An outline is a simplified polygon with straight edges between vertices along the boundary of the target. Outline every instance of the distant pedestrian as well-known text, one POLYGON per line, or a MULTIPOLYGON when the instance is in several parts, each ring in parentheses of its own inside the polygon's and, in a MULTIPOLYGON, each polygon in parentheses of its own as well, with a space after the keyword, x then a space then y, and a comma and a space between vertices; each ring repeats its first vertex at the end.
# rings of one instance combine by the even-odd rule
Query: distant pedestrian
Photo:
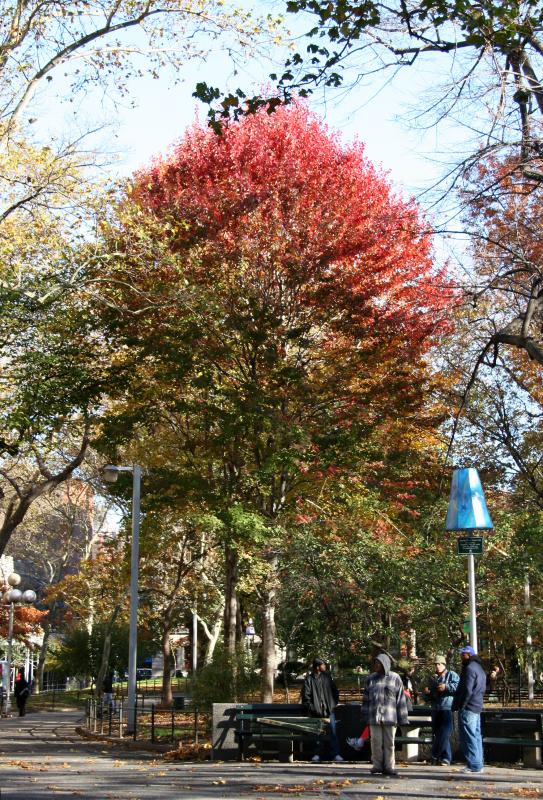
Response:
POLYGON ((106 676, 103 681, 103 690, 105 706, 107 708, 112 708, 113 704, 113 673, 111 670, 106 676))
POLYGON ((483 748, 481 730, 481 714, 486 686, 486 674, 481 661, 472 646, 466 646, 460 650, 463 664, 459 683, 453 699, 452 710, 458 712, 460 743, 461 749, 466 761, 465 773, 481 773, 484 768, 483 748))
POLYGON ((30 689, 28 681, 25 679, 24 670, 19 670, 15 683, 14 692, 16 702, 19 712, 19 716, 25 716, 26 712, 26 703, 30 693, 30 689))
MULTIPOLYGON (((312 664, 312 670, 305 677, 301 695, 301 701, 312 717, 325 718, 330 720, 330 742, 331 758, 337 762, 343 761, 339 751, 339 743, 336 731, 336 722, 334 710, 339 701, 339 693, 336 685, 332 678, 331 674, 327 671, 325 662, 319 658, 315 658, 312 664)), ((312 761, 319 762, 322 757, 322 751, 319 745, 319 751, 313 756, 312 761)))
POLYGON ((459 676, 456 672, 447 669, 446 658, 442 655, 436 655, 435 660, 435 673, 429 680, 428 685, 424 690, 424 697, 431 702, 432 742, 432 764, 447 766, 452 763, 452 753, 450 740, 453 729, 453 720, 452 705, 454 696, 460 680, 459 676))
POLYGON ((403 683, 400 675, 391 670, 391 658, 385 654, 380 654, 375 659, 373 665, 374 672, 367 677, 362 704, 362 715, 363 721, 369 724, 371 745, 372 763, 371 774, 383 774, 392 777, 398 777, 395 764, 394 739, 397 725, 407 725, 409 721, 407 705, 403 683))

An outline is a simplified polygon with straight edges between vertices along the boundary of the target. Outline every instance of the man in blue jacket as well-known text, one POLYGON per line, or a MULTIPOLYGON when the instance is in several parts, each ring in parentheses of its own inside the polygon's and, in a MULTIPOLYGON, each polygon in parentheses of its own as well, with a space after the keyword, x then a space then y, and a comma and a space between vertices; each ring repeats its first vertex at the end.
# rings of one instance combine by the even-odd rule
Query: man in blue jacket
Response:
POLYGON ((437 655, 434 660, 435 668, 435 674, 430 679, 424 690, 425 699, 431 700, 432 738, 432 763, 448 767, 452 761, 452 755, 450 739, 453 729, 453 715, 451 709, 454 695, 459 683, 459 677, 457 673, 447 669, 446 658, 442 655, 437 655))
POLYGON ((472 646, 466 646, 460 650, 463 664, 459 684, 453 699, 452 710, 458 712, 460 745, 467 764, 464 772, 473 773, 479 773, 483 771, 484 763, 480 720, 486 686, 486 673, 480 660, 472 646))

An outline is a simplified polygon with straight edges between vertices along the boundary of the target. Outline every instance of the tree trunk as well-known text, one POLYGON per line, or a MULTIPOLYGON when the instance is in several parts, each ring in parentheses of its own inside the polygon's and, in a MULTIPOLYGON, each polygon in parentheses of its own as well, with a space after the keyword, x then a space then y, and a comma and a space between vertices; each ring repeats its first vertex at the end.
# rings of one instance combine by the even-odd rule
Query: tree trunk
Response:
POLYGON ((530 576, 526 570, 525 577, 525 584, 524 588, 525 600, 526 624, 526 668, 528 688, 528 700, 533 703, 534 697, 534 674, 533 653, 532 630, 532 615, 530 591, 530 576))
POLYGON ((101 661, 96 680, 95 693, 97 698, 101 699, 103 692, 103 683, 109 667, 109 662, 111 646, 111 640, 112 630, 119 612, 121 608, 122 602, 115 605, 112 613, 104 629, 104 638, 101 661))
POLYGON ((276 642, 275 613, 277 586, 277 577, 278 557, 275 553, 270 558, 266 585, 264 591, 262 642, 262 703, 273 703, 274 680, 276 665, 275 642, 276 642))
POLYGON ((165 620, 162 632, 161 643, 163 662, 162 698, 162 705, 167 708, 171 708, 173 700, 171 681, 171 663, 172 657, 171 653, 170 632, 170 625, 169 620, 165 620))
POLYGON ((225 552, 225 565, 226 569, 225 584, 224 634, 225 649, 232 658, 235 658, 236 648, 237 618, 238 599, 237 592, 238 555, 237 551, 227 546, 225 552))
POLYGON ((38 695, 41 689, 43 692, 43 679, 45 663, 48 649, 48 645, 51 634, 51 622, 45 622, 43 626, 44 635, 40 649, 34 682, 33 693, 38 695))
POLYGON ((417 659, 417 638, 416 629, 410 627, 409 632, 409 652, 408 654, 410 659, 417 659))
POLYGON ((207 643, 204 658, 204 667, 212 663, 215 648, 218 641, 223 623, 224 611, 224 605, 221 605, 217 612, 214 620, 210 629, 203 619, 199 618, 200 623, 204 630, 207 639, 207 643))

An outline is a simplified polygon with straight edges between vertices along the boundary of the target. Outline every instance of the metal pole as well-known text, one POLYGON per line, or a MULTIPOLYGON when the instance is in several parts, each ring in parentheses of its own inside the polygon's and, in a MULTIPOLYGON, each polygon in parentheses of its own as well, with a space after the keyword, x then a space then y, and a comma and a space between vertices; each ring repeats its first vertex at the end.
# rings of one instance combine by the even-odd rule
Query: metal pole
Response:
POLYGON ((131 566, 130 595, 129 657, 128 662, 128 708, 127 712, 128 726, 128 733, 135 731, 136 707, 137 635, 138 591, 139 543, 141 468, 134 464, 133 469, 132 523, 131 566))
POLYGON ((476 603, 475 588, 475 575, 474 556, 471 552, 468 556, 468 572, 469 594, 470 618, 470 643, 476 653, 478 652, 477 635, 476 603))
POLYGON ((7 643, 7 674, 6 697, 5 706, 6 714, 10 712, 11 676, 12 651, 14 620, 14 603, 10 601, 9 606, 8 640, 7 643))

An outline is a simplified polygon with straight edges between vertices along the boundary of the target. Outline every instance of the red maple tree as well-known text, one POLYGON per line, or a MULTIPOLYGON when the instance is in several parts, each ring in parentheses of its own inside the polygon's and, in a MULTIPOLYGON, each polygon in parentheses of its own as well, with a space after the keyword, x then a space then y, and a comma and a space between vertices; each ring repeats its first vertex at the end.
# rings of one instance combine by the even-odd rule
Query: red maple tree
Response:
MULTIPOLYGON (((195 469, 197 454, 202 455, 202 484, 215 486, 215 496, 245 503, 273 522, 287 511, 299 515, 299 494, 352 474, 363 475, 359 442, 380 432, 378 460, 372 451, 373 463, 387 462, 387 452, 417 447, 412 429, 421 423, 429 376, 424 357, 449 325, 447 311, 456 299, 444 272, 433 267, 430 234, 415 204, 395 195, 386 176, 368 162, 361 143, 345 145, 300 103, 268 115, 264 111, 227 126, 220 136, 200 125, 193 126, 170 153, 136 176, 108 234, 111 252, 123 255, 112 260, 114 332, 139 349, 133 395, 136 402, 148 402, 150 384, 154 379, 162 387, 154 402, 185 416, 185 424, 175 427, 186 435, 187 471, 195 469)), ((273 647, 273 596, 264 594, 264 679, 270 674, 266 650, 273 647)), ((270 697, 271 678, 263 694, 270 697)), ((398 497, 406 491, 396 482, 398 497)))

